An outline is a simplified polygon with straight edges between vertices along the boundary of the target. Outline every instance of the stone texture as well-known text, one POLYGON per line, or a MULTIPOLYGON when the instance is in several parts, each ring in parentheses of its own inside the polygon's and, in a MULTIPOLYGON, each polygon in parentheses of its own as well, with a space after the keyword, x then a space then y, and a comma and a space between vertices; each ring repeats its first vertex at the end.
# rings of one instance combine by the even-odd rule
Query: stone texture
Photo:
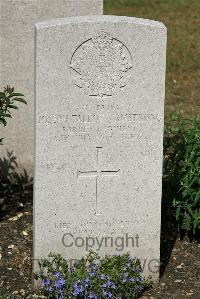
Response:
POLYGON ((33 92, 34 70, 34 31, 33 27, 34 22, 45 20, 52 18, 80 15, 102 14, 103 8, 103 0, 15 0, 0 0, 0 88, 8 84, 14 86, 18 92, 24 93, 28 102, 28 106, 20 105, 19 111, 13 113, 13 120, 10 120, 6 129, 1 129, 1 137, 5 137, 6 146, 0 148, 0 155, 5 156, 7 150, 13 150, 15 155, 18 159, 19 164, 25 168, 31 176, 32 172, 33 164, 33 92))
POLYGON ((44 22, 37 24, 35 45, 36 53, 36 122, 35 185, 34 189, 35 205, 35 228, 34 259, 43 258, 51 251, 59 252, 70 259, 77 259, 86 253, 86 241, 88 237, 94 237, 88 241, 93 250, 98 250, 101 255, 120 253, 130 251, 132 255, 141 258, 145 274, 158 278, 158 265, 160 253, 160 234, 162 171, 163 129, 166 42, 166 28, 162 23, 135 18, 108 16, 93 16, 89 17, 75 17, 44 22))

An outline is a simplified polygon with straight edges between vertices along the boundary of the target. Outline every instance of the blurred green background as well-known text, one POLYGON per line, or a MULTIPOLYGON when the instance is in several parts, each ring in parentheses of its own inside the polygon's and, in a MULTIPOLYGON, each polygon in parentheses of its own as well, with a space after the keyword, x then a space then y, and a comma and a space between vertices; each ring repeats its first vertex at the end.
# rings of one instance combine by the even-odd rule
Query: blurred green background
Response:
POLYGON ((172 111, 176 110, 178 106, 185 114, 195 113, 199 110, 200 100, 200 0, 104 0, 104 14, 123 15, 157 20, 163 22, 166 26, 168 30, 167 66, 166 81, 166 101, 165 110, 167 114, 172 111))

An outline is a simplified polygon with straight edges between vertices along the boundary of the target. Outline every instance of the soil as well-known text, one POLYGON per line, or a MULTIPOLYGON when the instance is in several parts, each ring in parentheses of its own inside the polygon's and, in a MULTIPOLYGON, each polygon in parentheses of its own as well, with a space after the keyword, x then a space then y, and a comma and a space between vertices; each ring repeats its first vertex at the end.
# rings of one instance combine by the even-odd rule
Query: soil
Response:
MULTIPOLYGON (((17 209, 8 205, 8 211, 4 213, 0 221, 0 233, 1 237, 0 244, 0 299, 31 298, 45 298, 35 293, 32 287, 32 262, 33 224, 32 205, 31 201, 24 205, 22 210, 17 209)), ((186 237, 180 241, 175 228, 163 218, 165 222, 162 226, 161 251, 161 260, 162 262, 160 283, 152 285, 152 288, 148 289, 142 298, 145 299, 149 298, 164 299, 176 298, 177 299, 192 298, 196 299, 200 298, 200 245, 196 240, 191 241, 186 237)))

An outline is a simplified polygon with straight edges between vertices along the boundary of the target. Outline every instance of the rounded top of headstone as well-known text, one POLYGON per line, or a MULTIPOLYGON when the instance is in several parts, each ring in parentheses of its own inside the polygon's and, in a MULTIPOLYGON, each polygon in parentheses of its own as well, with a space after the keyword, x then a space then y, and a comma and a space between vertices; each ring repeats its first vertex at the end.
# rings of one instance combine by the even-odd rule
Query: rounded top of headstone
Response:
POLYGON ((131 17, 122 16, 106 15, 98 16, 100 15, 94 15, 92 16, 80 16, 63 18, 59 18, 36 23, 35 26, 37 30, 50 27, 59 26, 75 23, 96 23, 100 22, 109 23, 127 23, 144 26, 162 28, 166 30, 166 26, 161 22, 147 19, 131 17))

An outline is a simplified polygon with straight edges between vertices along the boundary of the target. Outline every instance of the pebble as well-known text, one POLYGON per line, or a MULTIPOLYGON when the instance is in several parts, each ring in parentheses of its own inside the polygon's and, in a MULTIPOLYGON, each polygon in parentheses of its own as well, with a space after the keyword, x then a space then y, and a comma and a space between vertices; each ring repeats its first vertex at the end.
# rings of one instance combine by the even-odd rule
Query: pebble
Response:
POLYGON ((182 263, 175 268, 180 269, 181 269, 184 264, 185 263, 182 263))
POLYGON ((178 283, 182 282, 182 280, 178 279, 173 282, 178 283))
POLYGON ((25 290, 23 289, 21 289, 20 292, 23 297, 25 294, 25 290))
POLYGON ((2 254, 0 254, 0 261, 2 258, 2 254))
POLYGON ((8 246, 8 249, 13 249, 15 246, 11 244, 11 245, 8 246))
POLYGON ((10 221, 16 221, 22 217, 23 215, 23 213, 18 213, 17 215, 13 217, 8 219, 10 221))
POLYGON ((165 286, 165 283, 162 282, 161 285, 164 286, 165 286))

